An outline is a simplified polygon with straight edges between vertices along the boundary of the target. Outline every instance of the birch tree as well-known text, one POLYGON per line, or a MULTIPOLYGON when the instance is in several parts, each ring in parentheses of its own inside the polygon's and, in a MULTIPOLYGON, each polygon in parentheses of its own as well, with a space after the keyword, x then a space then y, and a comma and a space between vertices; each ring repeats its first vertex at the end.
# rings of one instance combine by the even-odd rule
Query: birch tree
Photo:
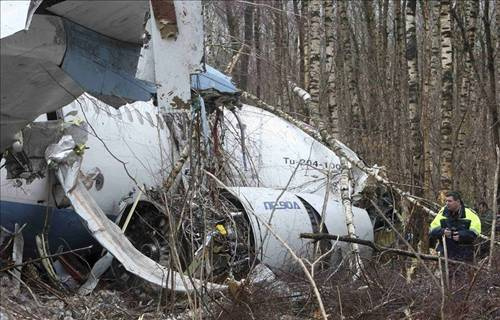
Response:
POLYGON ((310 3, 311 28, 310 37, 310 55, 309 59, 310 63, 310 74, 309 79, 310 79, 308 91, 311 95, 311 101, 309 102, 310 124, 319 127, 321 119, 320 100, 320 88, 321 84, 320 82, 321 76, 320 72, 321 68, 320 66, 321 62, 321 4, 320 0, 312 0, 310 3))
MULTIPOLYGON (((471 103, 470 89, 472 77, 471 78, 472 69, 470 56, 465 48, 465 38, 464 41, 464 51, 463 49, 464 63, 463 72, 461 80, 459 98, 460 96, 459 108, 461 116, 464 117, 469 113, 468 107, 471 103)), ((479 9, 479 2, 473 1, 466 1, 461 3, 465 8, 465 20, 467 27, 467 39, 466 39, 468 46, 474 46, 475 36, 477 17, 479 9)), ((466 125, 461 125, 459 131, 457 144, 459 148, 463 149, 465 146, 466 125)))
POLYGON ((453 96, 453 76, 452 43, 451 25, 450 0, 441 0, 440 21, 441 31, 440 35, 441 39, 441 62, 442 74, 441 105, 441 123, 440 136, 441 134, 440 146, 441 150, 440 155, 440 189, 439 198, 440 202, 444 203, 446 192, 451 189, 453 176, 452 142, 453 126, 452 128, 453 96))
POLYGON ((408 75, 408 110, 411 136, 412 164, 412 193, 416 194, 420 194, 422 176, 421 172, 422 164, 422 140, 420 126, 420 116, 418 103, 419 81, 418 68, 417 64, 418 60, 418 54, 416 30, 416 0, 408 0, 406 14, 406 55, 408 75))
POLYGON ((359 134, 362 128, 361 121, 361 113, 359 99, 357 92, 357 82, 354 74, 352 52, 352 47, 350 39, 349 22, 347 13, 348 1, 340 1, 339 6, 341 21, 340 20, 342 34, 341 37, 343 46, 345 75, 347 79, 349 96, 348 103, 350 108, 352 128, 359 134))
MULTIPOLYGON (((493 197, 492 165, 495 161, 494 147, 499 141, 498 100, 498 9, 498 1, 382 0, 373 1, 285 0, 270 1, 253 0, 249 1, 205 1, 207 45, 206 61, 222 71, 244 42, 250 57, 247 65, 244 51, 231 73, 236 85, 318 128, 323 127, 332 136, 342 132, 343 142, 359 153, 366 163, 383 165, 389 178, 404 186, 405 190, 417 195, 423 187, 425 199, 432 200, 451 188, 460 188, 468 204, 493 197), (315 104, 309 110, 299 98, 290 97, 288 83, 296 83, 301 88, 319 92, 312 94, 315 104), (245 23, 245 13, 253 11, 253 23, 245 23), (253 32, 249 38, 247 25, 253 25, 253 32), (309 119, 309 113, 315 113, 322 116, 309 119), (451 27, 456 31, 451 39, 451 27), (317 49, 309 50, 313 42, 317 49)), ((415 223, 419 215, 413 215, 409 224, 415 223)))
MULTIPOLYGON (((254 7, 251 5, 246 5, 244 12, 244 43, 241 45, 243 46, 242 53, 240 68, 240 87, 245 90, 247 90, 248 82, 249 65, 251 49, 251 45, 253 33, 253 15, 254 7)), ((252 4, 252 0, 248 1, 252 4)))
POLYGON ((334 46, 335 42, 334 33, 334 10, 333 1, 324 1, 325 15, 325 30, 326 52, 327 68, 326 66, 327 80, 327 95, 328 109, 330 117, 330 133, 337 139, 339 139, 339 119, 337 102, 335 82, 336 71, 335 69, 334 46))

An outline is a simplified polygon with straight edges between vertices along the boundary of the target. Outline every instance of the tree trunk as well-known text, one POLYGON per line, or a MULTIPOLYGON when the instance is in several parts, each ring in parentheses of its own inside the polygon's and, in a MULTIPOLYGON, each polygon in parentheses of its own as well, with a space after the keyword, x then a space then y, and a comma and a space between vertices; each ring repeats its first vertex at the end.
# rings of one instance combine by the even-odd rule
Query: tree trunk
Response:
POLYGON ((357 83, 354 72, 352 57, 352 48, 350 39, 349 26, 347 11, 348 1, 342 1, 339 5, 341 20, 340 22, 342 31, 341 43, 343 43, 344 57, 344 63, 348 85, 349 97, 348 101, 350 106, 351 120, 352 127, 357 135, 360 136, 362 127, 361 122, 361 113, 358 94, 357 93, 357 83))
POLYGON ((276 96, 277 100, 275 100, 276 104, 284 108, 283 102, 284 82, 282 76, 282 66, 283 62, 282 49, 282 37, 283 29, 281 15, 282 15, 281 8, 281 1, 275 1, 273 7, 275 8, 274 13, 274 56, 273 65, 275 70, 275 74, 276 78, 275 82, 278 86, 275 96, 276 96))
MULTIPOLYGON (((470 105, 470 83, 471 79, 470 74, 472 72, 471 61, 471 57, 467 53, 465 46, 463 52, 464 61, 463 75, 461 81, 459 98, 460 96, 460 116, 463 117, 463 122, 466 122, 466 116, 469 110, 468 106, 470 105)), ((479 2, 467 1, 462 3, 465 5, 465 19, 467 27, 467 42, 473 51, 475 37, 475 33, 477 18, 479 7, 479 2)), ((465 147, 466 125, 461 125, 458 137, 457 145, 459 149, 464 149, 465 147)))
POLYGON ((412 163, 412 187, 411 192, 417 195, 421 195, 422 175, 421 171, 422 167, 422 139, 420 127, 420 116, 418 102, 419 83, 418 70, 418 55, 416 31, 416 0, 407 0, 406 21, 406 53, 408 76, 408 107, 410 127, 411 137, 412 163))
POLYGON ((394 108, 393 127, 393 152, 391 158, 392 158, 393 166, 398 168, 399 170, 404 171, 401 165, 403 157, 402 153, 403 143, 403 124, 401 120, 403 115, 402 111, 401 78, 401 71, 402 67, 400 58, 404 45, 404 39, 403 24, 401 20, 401 1, 394 1, 394 27, 395 33, 393 71, 393 104, 394 108))
MULTIPOLYGON (((500 147, 500 126, 498 112, 498 108, 496 88, 495 61, 495 53, 493 47, 494 38, 492 37, 491 30, 491 21, 489 15, 489 1, 485 1, 483 19, 486 43, 487 61, 487 67, 490 85, 489 102, 488 102, 492 124, 492 130, 493 154, 495 159, 498 155, 495 151, 497 147, 500 147)), ((500 195, 497 189, 497 195, 492 195, 498 199, 500 195)), ((498 16, 496 22, 498 25, 498 16)), ((495 183, 499 183, 498 179, 495 183)), ((497 208, 493 208, 494 212, 497 208)), ((496 53, 498 56, 499 52, 496 53)))
POLYGON ((321 76, 320 72, 321 64, 321 4, 320 0, 311 0, 310 3, 311 28, 310 39, 310 81, 308 90, 311 96, 311 101, 309 102, 310 124, 318 128, 320 124, 315 121, 322 121, 320 102, 320 91, 321 85, 320 80, 321 76))
POLYGON ((298 32, 298 47, 299 77, 299 81, 298 83, 299 87, 304 88, 304 34, 304 30, 303 26, 304 22, 299 10, 299 0, 293 0, 293 8, 295 17, 296 25, 298 32))
POLYGON ((253 30, 254 34, 255 61, 256 67, 256 93, 257 97, 261 98, 261 91, 262 73, 261 68, 262 70, 261 57, 262 53, 261 48, 260 27, 261 21, 261 11, 259 6, 256 6, 255 10, 253 30))
MULTIPOLYGON (((367 39, 368 48, 367 61, 368 65, 367 68, 367 79, 373 79, 372 83, 369 84, 368 91, 368 102, 365 106, 367 110, 371 113, 371 116, 366 119, 367 123, 366 122, 367 131, 376 137, 380 136, 382 127, 380 125, 381 121, 381 113, 379 100, 377 92, 381 91, 383 87, 384 76, 379 74, 378 65, 378 58, 377 37, 374 11, 373 6, 373 2, 369 1, 362 1, 366 23, 367 39)), ((368 158, 372 159, 371 153, 367 154, 368 158)))
MULTIPOLYGON (((303 82, 303 88, 309 88, 309 74, 310 40, 310 33, 309 28, 310 30, 309 15, 309 0, 302 0, 301 3, 302 4, 301 11, 301 23, 303 31, 303 65, 304 63, 303 72, 304 77, 303 82)), ((303 115, 306 116, 308 115, 303 115)))
MULTIPOLYGON (((241 46, 239 39, 239 28, 238 21, 233 12, 234 3, 230 1, 225 1, 225 10, 227 23, 228 27, 228 31, 230 39, 231 56, 233 57, 238 54, 241 46)), ((237 75, 232 71, 232 76, 236 78, 234 79, 238 82, 240 80, 235 77, 237 75)), ((234 67, 232 70, 236 70, 234 67)))
POLYGON ((430 143, 431 115, 433 110, 431 108, 431 89, 430 84, 432 72, 432 67, 430 61, 432 61, 432 38, 430 28, 431 14, 430 1, 424 1, 423 6, 423 13, 424 33, 422 63, 422 78, 421 113, 422 127, 423 169, 423 194, 426 199, 433 199, 432 190, 432 168, 430 143))
POLYGON ((451 138, 453 133, 452 121, 453 101, 453 62, 451 37, 451 27, 450 0, 441 0, 440 20, 441 26, 441 60, 442 74, 441 105, 441 125, 440 132, 441 136, 440 145, 441 149, 440 158, 440 188, 439 199, 441 203, 444 203, 445 197, 445 193, 451 189, 453 180, 453 161, 452 156, 453 150, 451 138))
MULTIPOLYGON (((339 182, 340 186, 341 198, 344 212, 345 220, 346 225, 349 238, 353 238, 357 239, 356 230, 353 221, 352 202, 350 192, 350 182, 349 178, 350 172, 350 164, 344 156, 340 156, 341 172, 340 180, 339 182)), ((359 277, 363 266, 359 254, 360 252, 358 243, 351 243, 351 248, 354 260, 353 265, 355 269, 355 278, 359 277)))
POLYGON ((254 8, 253 4, 253 0, 250 0, 248 4, 245 4, 244 17, 244 40, 240 68, 240 80, 239 84, 240 88, 244 90, 248 90, 248 82, 249 64, 251 49, 252 35, 253 27, 252 29, 253 17, 253 12, 254 8))
MULTIPOLYGON (((420 125, 420 112, 418 102, 419 83, 418 70, 418 55, 416 31, 416 0, 408 0, 406 14, 406 53, 408 76, 408 110, 411 136, 412 172, 411 193, 418 196, 422 196, 423 164, 422 135, 420 125)), ((408 231, 409 229, 414 236, 413 241, 414 246, 420 239, 425 251, 427 242, 427 225, 424 213, 416 207, 409 219, 408 231)))
MULTIPOLYGON (((379 100, 381 104, 380 109, 380 114, 393 114, 390 96, 392 95, 390 86, 391 80, 391 75, 390 68, 386 68, 390 62, 388 58, 388 28, 387 24, 389 5, 389 0, 379 0, 379 33, 378 37, 379 41, 378 50, 379 54, 378 61, 379 65, 378 68, 378 72, 380 75, 381 82, 379 96, 379 100)), ((392 130, 392 121, 391 117, 386 117, 380 116, 382 131, 376 144, 383 146, 382 153, 390 157, 391 148, 390 137, 392 130)))
POLYGON ((333 21, 334 15, 333 1, 328 1, 324 3, 325 13, 325 30, 326 52, 327 65, 326 69, 327 73, 327 94, 328 108, 330 119, 330 133, 335 139, 339 139, 339 135, 340 129, 339 127, 338 110, 335 83, 335 74, 336 76, 334 53, 334 45, 335 41, 334 34, 334 25, 333 21))

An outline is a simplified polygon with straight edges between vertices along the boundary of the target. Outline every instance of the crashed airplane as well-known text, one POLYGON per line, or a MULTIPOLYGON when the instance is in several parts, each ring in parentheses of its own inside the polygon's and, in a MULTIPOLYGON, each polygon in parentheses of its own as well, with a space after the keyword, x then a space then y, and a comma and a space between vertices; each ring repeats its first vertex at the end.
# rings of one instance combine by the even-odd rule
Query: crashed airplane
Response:
MULTIPOLYGON (((197 1, 172 2, 152 1, 2 1, 2 37, 1 174, 0 216, 3 233, 10 233, 23 225, 24 258, 44 257, 92 245, 91 255, 99 256, 101 246, 129 272, 152 283, 184 293, 201 286, 216 290, 225 288, 223 282, 229 275, 240 274, 240 279, 257 261, 276 271, 294 266, 281 240, 302 257, 314 257, 316 244, 298 237, 301 232, 324 232, 346 236, 347 229, 338 190, 339 158, 330 150, 287 121, 253 106, 241 104, 238 91, 228 77, 202 63, 203 51, 201 3, 197 1), (165 213, 158 196, 190 144, 195 117, 206 154, 219 154, 226 172, 216 183, 228 208, 225 213, 215 213, 195 228, 172 227, 173 218, 165 213), (183 243, 177 249, 188 252, 172 264, 174 242, 183 243), (23 19, 3 19, 7 11, 23 19), (179 230, 190 233, 173 236, 169 233, 179 230), (202 280, 196 276, 204 272, 206 277, 202 280)), ((108 267, 97 264, 85 277, 74 271, 74 262, 61 258, 45 259, 45 269, 54 274, 70 274, 91 291, 96 279, 108 267)), ((353 208, 357 237, 373 241, 373 228, 366 210, 353 208)), ((202 157, 191 150, 190 159, 183 164, 174 184, 187 189, 195 173, 193 163, 202 157)), ((322 240, 322 250, 333 250, 328 258, 333 264, 349 249, 345 246, 322 240)), ((352 195, 359 194, 368 178, 361 172, 353 171, 352 195)), ((191 203, 197 216, 192 219, 206 219, 208 215, 196 204, 191 203)))

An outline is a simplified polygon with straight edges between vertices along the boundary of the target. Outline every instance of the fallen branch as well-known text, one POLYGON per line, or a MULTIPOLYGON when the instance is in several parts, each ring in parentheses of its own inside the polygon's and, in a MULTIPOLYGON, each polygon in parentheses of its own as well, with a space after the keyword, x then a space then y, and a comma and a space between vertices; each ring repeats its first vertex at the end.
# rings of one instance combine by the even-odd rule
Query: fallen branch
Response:
MULTIPOLYGON (((399 249, 382 246, 378 245, 371 241, 356 238, 352 238, 348 236, 333 235, 325 233, 301 233, 300 238, 310 239, 317 240, 334 240, 343 242, 354 243, 370 247, 375 251, 382 254, 394 254, 414 258, 418 257, 424 260, 434 261, 445 260, 444 258, 434 255, 418 253, 399 249)), ((465 265, 469 266, 473 268, 479 268, 470 264, 460 261, 448 259, 448 262, 451 263, 465 265)))
MULTIPOLYGON (((345 219, 348 235, 351 239, 356 237, 356 231, 355 226, 353 220, 352 204, 350 191, 349 170, 349 165, 345 158, 341 157, 340 159, 341 169, 340 188, 341 198, 345 219)), ((357 243, 353 242, 351 245, 351 249, 354 256, 355 274, 354 278, 359 278, 363 265, 359 252, 359 247, 357 243)))

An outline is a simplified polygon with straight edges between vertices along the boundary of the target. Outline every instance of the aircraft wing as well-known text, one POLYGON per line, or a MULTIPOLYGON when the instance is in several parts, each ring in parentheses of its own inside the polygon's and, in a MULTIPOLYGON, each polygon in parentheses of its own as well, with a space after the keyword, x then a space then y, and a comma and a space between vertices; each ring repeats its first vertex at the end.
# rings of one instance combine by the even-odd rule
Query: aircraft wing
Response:
POLYGON ((157 93, 160 106, 186 106, 190 96, 190 74, 199 69, 203 52, 203 24, 200 1, 176 2, 153 0, 123 1, 24 0, 6 1, 1 0, 1 60, 0 153, 18 140, 17 133, 40 114, 54 111, 68 104, 84 92, 90 93, 113 107, 136 101, 150 101, 157 93), (145 66, 152 70, 140 70, 145 66), (150 37, 145 36, 147 27, 150 37))

